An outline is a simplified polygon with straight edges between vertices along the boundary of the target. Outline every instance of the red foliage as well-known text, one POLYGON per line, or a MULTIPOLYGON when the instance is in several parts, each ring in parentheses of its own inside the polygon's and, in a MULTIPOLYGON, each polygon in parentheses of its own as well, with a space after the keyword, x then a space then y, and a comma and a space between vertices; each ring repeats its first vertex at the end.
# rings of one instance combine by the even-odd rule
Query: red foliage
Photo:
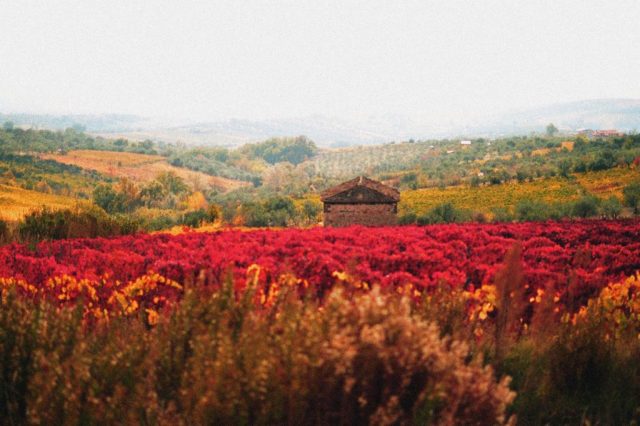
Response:
POLYGON ((238 282, 244 282, 247 267, 257 263, 262 269, 261 280, 271 282, 283 273, 289 272, 306 281, 320 294, 335 283, 334 271, 343 271, 360 280, 385 286, 412 283, 418 288, 428 288, 442 283, 470 288, 492 283, 508 249, 517 241, 522 242, 524 279, 529 288, 552 288, 574 300, 584 300, 606 284, 626 277, 640 270, 640 220, 610 221, 588 221, 506 224, 476 224, 370 228, 356 227, 337 229, 328 228, 273 230, 245 232, 230 230, 211 233, 187 233, 176 236, 162 234, 129 236, 110 239, 80 239, 39 243, 33 252, 21 245, 0 247, 0 277, 20 278, 37 287, 42 286, 52 277, 68 276, 102 282, 104 286, 118 287, 122 283, 129 282, 151 271, 180 283, 199 282, 210 287, 219 285, 225 271, 230 268, 238 282))

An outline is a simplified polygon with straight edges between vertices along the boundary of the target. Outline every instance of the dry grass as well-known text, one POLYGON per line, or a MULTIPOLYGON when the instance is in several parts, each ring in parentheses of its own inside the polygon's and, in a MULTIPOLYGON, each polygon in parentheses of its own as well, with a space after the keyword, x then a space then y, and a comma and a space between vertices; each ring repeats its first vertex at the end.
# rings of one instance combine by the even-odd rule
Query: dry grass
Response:
POLYGON ((228 191, 250 184, 246 182, 213 176, 198 172, 173 166, 168 163, 163 156, 108 151, 76 150, 63 155, 55 154, 42 155, 42 158, 51 159, 61 163, 74 165, 99 172, 112 177, 127 177, 138 182, 145 182, 153 179, 163 172, 173 172, 185 180, 192 188, 199 189, 205 187, 214 187, 221 190, 228 191))
POLYGON ((74 206, 79 201, 71 197, 42 193, 6 185, 0 185, 0 218, 13 221, 19 220, 25 215, 34 209, 46 206, 52 209, 62 209, 74 206))

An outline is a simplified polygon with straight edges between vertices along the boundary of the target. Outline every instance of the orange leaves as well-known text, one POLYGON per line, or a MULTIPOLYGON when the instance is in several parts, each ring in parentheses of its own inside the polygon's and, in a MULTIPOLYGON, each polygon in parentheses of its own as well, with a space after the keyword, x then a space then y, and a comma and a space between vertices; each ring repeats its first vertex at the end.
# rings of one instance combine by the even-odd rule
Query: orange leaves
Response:
POLYGON ((0 278, 0 289, 3 293, 14 288, 21 295, 33 298, 47 299, 55 301, 58 305, 80 303, 84 306, 84 316, 88 318, 103 319, 116 315, 134 315, 143 310, 147 313, 149 324, 157 323, 159 310, 178 299, 183 290, 182 286, 176 282, 153 272, 149 273, 123 285, 118 281, 111 283, 107 281, 108 275, 99 280, 80 279, 67 275, 56 276, 49 279, 44 286, 37 287, 23 280, 14 278, 0 278))
POLYGON ((626 333, 631 333, 640 338, 640 272, 623 281, 609 284, 601 290, 598 296, 590 300, 586 305, 581 307, 575 314, 564 314, 563 320, 574 325, 591 321, 602 325, 607 331, 607 337, 620 337, 626 333))

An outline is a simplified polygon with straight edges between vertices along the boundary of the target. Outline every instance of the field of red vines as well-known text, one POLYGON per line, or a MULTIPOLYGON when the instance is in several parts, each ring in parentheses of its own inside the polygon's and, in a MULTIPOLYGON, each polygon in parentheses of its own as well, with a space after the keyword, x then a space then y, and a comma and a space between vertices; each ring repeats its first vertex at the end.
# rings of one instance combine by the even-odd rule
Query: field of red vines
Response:
POLYGON ((335 229, 325 228, 251 231, 247 232, 228 230, 211 233, 187 233, 175 236, 162 234, 130 236, 110 239, 82 239, 40 243, 34 247, 14 245, 0 248, 0 278, 5 283, 19 283, 21 288, 34 292, 45 287, 60 300, 68 300, 89 287, 95 304, 101 305, 117 291, 127 287, 130 291, 162 298, 176 295, 183 284, 195 283, 206 286, 219 286, 227 271, 233 271, 236 283, 245 283, 249 266, 260 265, 260 283, 273 283, 282 273, 291 273, 321 294, 336 282, 339 273, 361 282, 386 286, 412 284, 419 290, 442 284, 473 289, 491 283, 502 264, 506 252, 519 242, 523 249, 522 263, 528 288, 552 288, 566 299, 584 301, 607 283, 621 280, 640 270, 640 221, 587 221, 534 223, 437 225, 424 227, 351 228, 335 229))

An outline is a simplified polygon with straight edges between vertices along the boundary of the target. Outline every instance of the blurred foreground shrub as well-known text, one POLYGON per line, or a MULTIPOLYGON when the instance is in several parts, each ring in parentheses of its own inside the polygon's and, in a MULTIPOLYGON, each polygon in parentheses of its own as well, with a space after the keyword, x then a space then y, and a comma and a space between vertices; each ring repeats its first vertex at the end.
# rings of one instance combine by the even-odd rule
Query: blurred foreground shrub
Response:
MULTIPOLYGON (((322 307, 312 300, 302 299, 293 291, 280 291, 274 299, 256 293, 254 286, 235 296, 230 283, 224 289, 208 294, 188 292, 176 309, 150 321, 149 316, 115 318, 107 322, 82 322, 82 307, 54 308, 52 304, 24 299, 4 289, 0 314, 0 410, 5 424, 439 424, 502 424, 510 421, 505 412, 515 395, 508 387, 508 377, 497 382, 492 369, 470 354, 467 344, 441 336, 437 326, 415 313, 409 300, 392 292, 385 294, 377 289, 350 297, 340 288, 329 293, 322 307)), ((279 285, 292 288, 285 276, 279 285)))

